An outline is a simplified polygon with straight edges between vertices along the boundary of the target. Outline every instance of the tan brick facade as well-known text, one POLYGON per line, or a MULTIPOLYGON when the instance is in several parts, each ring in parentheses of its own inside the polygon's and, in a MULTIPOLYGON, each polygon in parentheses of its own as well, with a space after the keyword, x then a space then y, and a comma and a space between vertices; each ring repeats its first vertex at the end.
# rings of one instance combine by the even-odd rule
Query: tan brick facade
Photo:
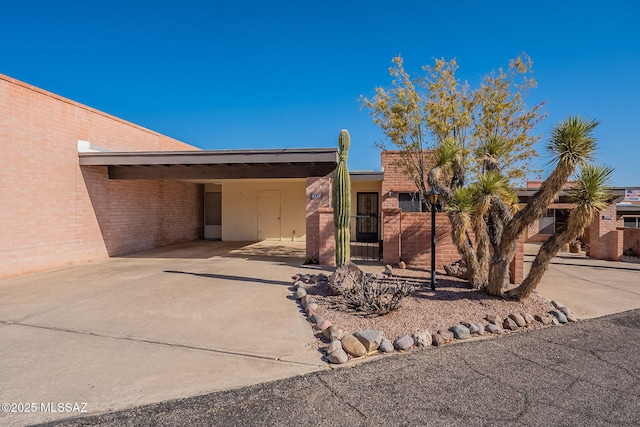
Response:
POLYGON ((90 141, 93 145, 119 151, 190 150, 197 148, 5 76, 0 76, 0 278, 71 264, 78 261, 94 259, 198 238, 202 233, 202 185, 178 182, 144 181, 107 181, 106 168, 78 166, 77 140, 90 141))

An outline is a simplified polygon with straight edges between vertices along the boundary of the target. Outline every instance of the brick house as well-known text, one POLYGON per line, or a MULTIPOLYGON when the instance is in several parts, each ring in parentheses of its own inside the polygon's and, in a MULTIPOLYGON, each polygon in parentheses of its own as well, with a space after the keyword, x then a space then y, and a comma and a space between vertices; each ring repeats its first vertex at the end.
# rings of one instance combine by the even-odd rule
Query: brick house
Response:
MULTIPOLYGON (((331 205, 331 174, 337 164, 338 149, 203 150, 6 76, 0 76, 0 278, 63 266, 71 263, 120 255, 175 243, 203 239, 234 241, 276 240, 305 242, 307 258, 316 258, 323 264, 333 264, 333 223, 331 205)), ((419 202, 414 195, 416 188, 393 164, 398 152, 381 152, 382 171, 351 173, 352 195, 352 253, 355 259, 374 259, 391 265, 403 261, 413 268, 430 269, 430 214, 421 211, 419 202)), ((590 228, 591 256, 618 259, 626 234, 619 230, 619 214, 613 211, 600 217, 590 228)), ((460 259, 450 237, 450 226, 445 214, 438 213, 435 233, 437 237, 436 269, 442 272, 444 263, 460 259)), ((524 235, 512 269, 512 282, 522 281, 524 235)), ((542 234, 539 222, 536 229, 529 228, 529 238, 542 234)))

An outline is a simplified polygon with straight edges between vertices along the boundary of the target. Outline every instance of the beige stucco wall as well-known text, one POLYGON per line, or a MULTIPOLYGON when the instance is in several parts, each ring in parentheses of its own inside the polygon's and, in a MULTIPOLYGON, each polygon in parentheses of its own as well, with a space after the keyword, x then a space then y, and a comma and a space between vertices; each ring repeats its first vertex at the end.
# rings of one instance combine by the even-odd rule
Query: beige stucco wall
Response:
POLYGON ((280 191, 281 209, 281 240, 290 241, 304 241, 306 233, 306 181, 302 179, 275 179, 273 180, 230 180, 221 182, 222 192, 222 241, 253 241, 258 240, 258 191, 280 191))

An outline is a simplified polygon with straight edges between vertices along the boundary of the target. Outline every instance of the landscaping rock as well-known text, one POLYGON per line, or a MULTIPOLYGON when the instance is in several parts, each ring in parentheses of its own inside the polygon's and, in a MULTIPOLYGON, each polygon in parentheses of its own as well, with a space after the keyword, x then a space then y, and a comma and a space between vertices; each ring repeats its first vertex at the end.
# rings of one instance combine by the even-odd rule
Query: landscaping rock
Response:
POLYGON ((536 320, 544 325, 550 325, 552 322, 553 317, 549 316, 534 315, 536 316, 534 316, 535 320, 536 320))
POLYGON ((314 314, 309 317, 309 322, 315 325, 324 321, 324 318, 321 316, 317 314, 314 314))
POLYGON ((311 304, 307 304, 305 308, 305 312, 309 315, 309 312, 316 312, 319 307, 317 303, 309 303, 311 304))
POLYGON ((306 274, 304 274, 300 277, 300 281, 304 282, 305 283, 309 283, 310 281, 310 275, 306 274))
POLYGON ((490 314, 485 317, 486 320, 490 323, 498 326, 502 325, 503 320, 499 316, 490 314))
POLYGON ((518 326, 516 322, 512 319, 509 317, 508 317, 504 319, 503 324, 503 329, 507 329, 513 331, 514 331, 518 330, 518 326))
POLYGON ((443 345, 445 344, 445 340, 444 339, 439 333, 436 333, 432 335, 432 343, 433 345, 438 347, 443 345))
POLYGON ((423 331, 425 332, 418 332, 413 334, 413 339, 417 347, 426 347, 431 346, 432 341, 432 337, 430 333, 427 331, 423 331))
POLYGON ((560 325, 560 324, 559 320, 555 317, 551 317, 552 323, 552 325, 556 325, 554 326, 560 325))
POLYGON ((504 332, 502 328, 492 323, 488 323, 490 324, 486 325, 485 329, 492 334, 501 334, 504 332))
POLYGON ((461 324, 456 324, 449 329, 454 335, 456 339, 465 339, 469 338, 470 334, 470 332, 468 328, 461 324))
POLYGON ((296 299, 300 299, 307 295, 307 293, 305 289, 301 287, 296 289, 295 294, 296 299))
POLYGON ((467 326, 468 325, 463 325, 466 326, 468 328, 470 333, 473 334, 477 334, 479 330, 477 325, 475 323, 471 323, 467 326))
POLYGON ((332 274, 329 279, 329 287, 333 295, 341 295, 348 292, 358 284, 362 282, 364 277, 364 272, 357 267, 357 265, 351 262, 347 262, 336 269, 335 273, 332 274))
POLYGON ((554 316, 558 321, 559 323, 563 323, 563 324, 568 322, 567 318, 566 318, 565 314, 558 310, 552 310, 548 313, 554 316))
POLYGON ((577 318, 572 315, 566 315, 567 320, 570 322, 577 322, 578 320, 577 318))
POLYGON ((392 343, 388 340, 384 338, 379 347, 379 349, 380 351, 385 353, 394 351, 394 347, 392 343))
POLYGON ((557 309, 559 309, 565 305, 557 301, 553 300, 551 302, 551 305, 557 309))
POLYGON ((322 331, 323 336, 329 340, 332 334, 336 329, 337 328, 333 325, 330 325, 329 327, 322 331))
POLYGON ((449 342, 453 340, 455 336, 454 333, 448 330, 438 330, 437 334, 438 333, 445 341, 445 342, 449 342))
POLYGON ((328 281, 328 277, 325 273, 321 273, 316 276, 316 281, 328 281))
POLYGON ((408 335, 404 335, 395 340, 394 345, 395 348, 399 350, 406 350, 410 348, 414 345, 414 341, 412 337, 408 335))
POLYGON ((340 341, 336 340, 330 342, 327 348, 327 353, 329 354, 337 350, 338 349, 342 349, 342 345, 340 341))
POLYGON ((347 353, 341 348, 329 354, 328 359, 330 363, 337 364, 341 364, 345 363, 349 360, 348 357, 347 353))
POLYGON ((308 294, 300 300, 302 301, 302 302, 305 307, 310 304, 317 304, 317 301, 312 297, 308 294))
POLYGON ((296 280, 293 285, 295 289, 301 288, 305 288, 306 290, 306 285, 303 281, 299 280, 296 280))
POLYGON ((367 330, 363 331, 359 331, 352 334, 363 344, 367 351, 372 351, 378 349, 384 338, 384 332, 379 330, 367 330))
POLYGON ((404 261, 400 261, 399 264, 399 268, 402 269, 406 269, 407 267, 405 262, 404 261))
POLYGON ((346 352, 356 357, 360 357, 366 355, 367 351, 363 344, 352 334, 347 334, 341 339, 342 347, 346 352))
POLYGON ((516 314, 513 313, 508 315, 508 317, 514 321, 518 327, 525 327, 527 324, 525 320, 521 315, 516 313, 516 314))
POLYGON ((536 322, 534 316, 529 313, 521 313, 521 315, 524 319, 528 326, 536 322))
POLYGON ((323 320, 323 321, 315 325, 315 329, 320 330, 318 331, 323 331, 330 327, 331 326, 331 322, 327 320, 323 320))
POLYGON ((482 323, 478 322, 475 323, 475 324, 478 328, 478 335, 484 335, 484 325, 482 323))
POLYGON ((345 335, 343 330, 341 329, 334 329, 331 333, 329 338, 333 341, 334 340, 341 340, 344 335, 345 335))
POLYGON ((384 268, 383 274, 387 276, 391 276, 393 275, 392 266, 390 264, 386 264, 388 265, 385 265, 385 270, 384 268))
POLYGON ((468 279, 468 269, 465 260, 461 259, 454 262, 444 264, 444 268, 447 275, 463 279, 468 279))
POLYGON ((565 306, 558 308, 558 310, 567 316, 572 316, 572 312, 571 309, 565 306))

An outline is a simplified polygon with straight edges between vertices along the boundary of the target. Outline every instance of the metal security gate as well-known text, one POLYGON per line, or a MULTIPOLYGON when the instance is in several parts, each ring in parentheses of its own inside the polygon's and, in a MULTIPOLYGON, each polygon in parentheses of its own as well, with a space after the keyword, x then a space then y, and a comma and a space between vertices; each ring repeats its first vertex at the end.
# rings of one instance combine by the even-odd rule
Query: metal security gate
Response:
POLYGON ((355 241, 351 241, 351 259, 365 261, 382 261, 382 254, 380 237, 380 219, 378 205, 378 193, 374 192, 357 192, 357 199, 356 216, 351 218, 353 223, 355 223, 355 241))

